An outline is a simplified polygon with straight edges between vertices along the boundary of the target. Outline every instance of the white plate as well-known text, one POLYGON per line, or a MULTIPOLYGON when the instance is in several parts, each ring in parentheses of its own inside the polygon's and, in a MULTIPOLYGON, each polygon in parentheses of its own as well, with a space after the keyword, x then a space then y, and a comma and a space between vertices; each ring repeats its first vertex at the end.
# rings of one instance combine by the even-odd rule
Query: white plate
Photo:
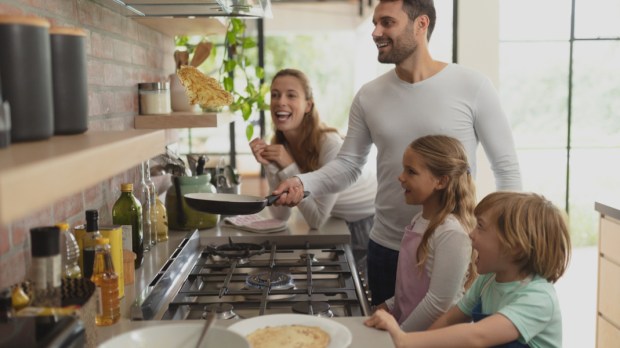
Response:
POLYGON ((256 330, 261 328, 288 325, 298 325, 315 326, 319 327, 325 331, 330 335, 330 343, 328 348, 344 348, 349 346, 352 341, 352 334, 348 328, 332 319, 300 314, 274 314, 270 315, 265 315, 241 320, 229 326, 229 330, 234 331, 245 337, 256 330))
MULTIPOLYGON (((142 348, 150 348, 191 347, 195 347, 202 330, 203 325, 199 323, 180 323, 151 326, 145 327, 127 332, 103 342, 98 348, 117 348, 121 347, 142 348)), ((205 348, 250 348, 249 343, 242 335, 226 329, 212 326, 206 334, 200 347, 205 348)))

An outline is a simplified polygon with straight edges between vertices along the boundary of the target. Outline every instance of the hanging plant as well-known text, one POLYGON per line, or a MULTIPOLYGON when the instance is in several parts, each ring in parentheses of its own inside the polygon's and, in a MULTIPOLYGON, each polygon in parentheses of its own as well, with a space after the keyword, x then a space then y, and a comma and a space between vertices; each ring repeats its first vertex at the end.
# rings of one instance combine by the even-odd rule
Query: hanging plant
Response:
POLYGON ((231 18, 228 24, 226 36, 226 52, 221 69, 224 76, 223 85, 225 90, 233 94, 233 102, 229 107, 230 111, 235 112, 240 111, 244 121, 246 122, 246 128, 245 133, 248 140, 252 139, 254 128, 251 118, 254 111, 269 110, 269 105, 265 103, 265 96, 268 90, 268 86, 260 83, 264 76, 264 69, 258 65, 254 65, 249 57, 246 56, 246 50, 258 47, 255 38, 245 36, 246 26, 243 20, 236 18, 231 18), (240 82, 245 82, 245 88, 239 88, 240 82), (242 80, 234 79, 241 76, 242 80))

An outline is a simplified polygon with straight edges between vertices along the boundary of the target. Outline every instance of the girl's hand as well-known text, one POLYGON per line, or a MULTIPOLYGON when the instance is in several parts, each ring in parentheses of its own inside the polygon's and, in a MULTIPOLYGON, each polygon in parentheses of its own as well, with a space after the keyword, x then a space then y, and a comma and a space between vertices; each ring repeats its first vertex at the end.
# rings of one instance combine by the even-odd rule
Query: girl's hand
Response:
POLYGON ((261 155, 264 159, 274 163, 281 169, 284 168, 295 162, 294 161, 291 155, 288 151, 283 145, 279 144, 272 145, 267 145, 262 152, 261 155))
POLYGON ((385 302, 376 306, 375 305, 373 309, 372 307, 373 313, 380 309, 385 311, 389 312, 389 309, 386 303, 385 302))
POLYGON ((262 155, 265 149, 268 145, 265 141, 259 138, 255 138, 249 144, 251 149, 254 156, 257 161, 258 162, 265 165, 269 164, 269 160, 265 159, 262 155))
POLYGON ((400 331, 400 328, 395 318, 391 314, 386 311, 382 309, 377 309, 371 317, 363 323, 367 326, 372 327, 383 330, 386 330, 392 333, 392 331, 400 331))
POLYGON ((406 334, 405 332, 401 330, 399 325, 394 317, 389 313, 382 309, 378 309, 371 317, 363 323, 367 326, 372 327, 383 330, 387 330, 392 338, 393 342, 395 343, 396 347, 401 347, 405 346, 406 334))

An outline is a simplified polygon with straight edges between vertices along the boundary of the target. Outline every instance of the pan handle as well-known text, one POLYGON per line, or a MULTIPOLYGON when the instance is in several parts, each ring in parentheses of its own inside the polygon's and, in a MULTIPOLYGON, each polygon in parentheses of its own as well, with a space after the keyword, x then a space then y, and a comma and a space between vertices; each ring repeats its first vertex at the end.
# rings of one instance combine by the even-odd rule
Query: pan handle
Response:
MULTIPOLYGON (((267 204, 265 205, 269 206, 273 204, 280 196, 282 194, 289 191, 285 191, 278 195, 270 195, 266 197, 267 201, 267 204)), ((309 197, 310 193, 309 191, 304 191, 304 195, 303 198, 309 197)))

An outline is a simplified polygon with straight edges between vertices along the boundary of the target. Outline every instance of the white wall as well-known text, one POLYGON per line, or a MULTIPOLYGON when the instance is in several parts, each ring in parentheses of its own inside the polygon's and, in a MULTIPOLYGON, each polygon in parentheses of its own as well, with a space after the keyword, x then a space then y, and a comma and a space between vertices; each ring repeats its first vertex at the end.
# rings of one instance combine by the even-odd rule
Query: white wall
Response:
MULTIPOLYGON (((458 15, 458 63, 480 71, 491 79, 498 88, 499 76, 499 20, 499 5, 497 0, 468 0, 459 2, 458 15)), ((495 191, 495 181, 486 156, 480 145, 477 155, 477 174, 476 181, 477 195, 479 199, 491 192, 495 191)))

